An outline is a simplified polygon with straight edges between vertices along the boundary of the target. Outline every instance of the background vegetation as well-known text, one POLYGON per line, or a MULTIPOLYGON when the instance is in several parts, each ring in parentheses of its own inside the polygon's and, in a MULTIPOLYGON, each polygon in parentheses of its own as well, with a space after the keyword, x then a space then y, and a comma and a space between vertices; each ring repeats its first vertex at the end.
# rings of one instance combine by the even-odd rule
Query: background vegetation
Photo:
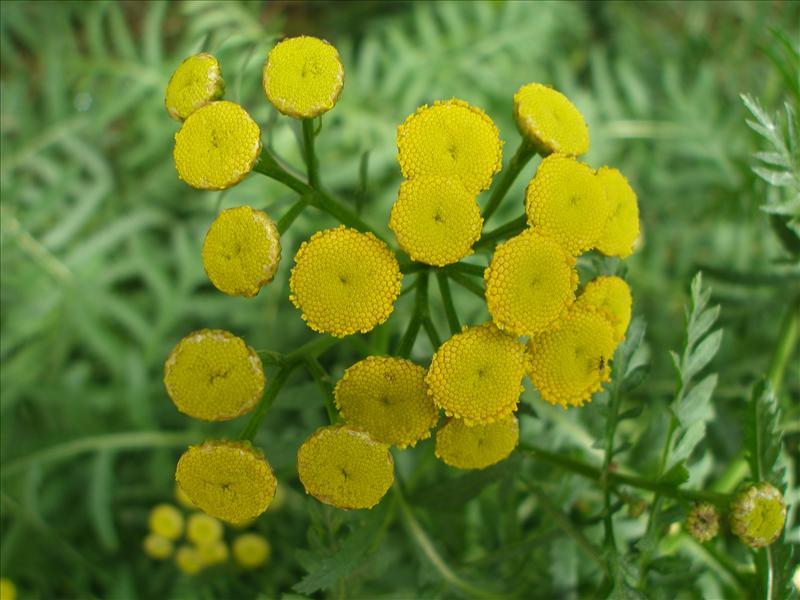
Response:
MULTIPOLYGON (((592 136, 589 164, 618 166, 629 178, 640 200, 644 245, 626 264, 639 324, 646 328, 629 370, 643 385, 619 384, 584 410, 561 411, 544 404, 529 388, 523 397, 523 441, 600 467, 619 409, 640 411, 619 422, 609 460, 645 477, 655 477, 671 419, 688 429, 686 363, 677 381, 669 349, 691 358, 683 316, 693 275, 702 267, 724 334, 708 372, 718 375, 690 417, 707 425, 687 450, 689 487, 727 492, 748 475, 743 450, 745 430, 761 427, 774 454, 779 448, 776 431, 783 428, 790 503, 799 498, 793 480, 800 429, 800 368, 784 345, 800 277, 792 233, 759 207, 797 215, 800 169, 783 106, 798 107, 800 4, 786 2, 676 3, 373 2, 3 2, 0 6, 0 74, 2 142, 1 329, 2 575, 14 579, 24 598, 395 597, 625 597, 754 597, 764 576, 766 553, 754 555, 728 535, 703 548, 678 526, 686 507, 629 487, 607 504, 599 485, 520 452, 496 468, 465 476, 435 461, 430 440, 396 457, 407 501, 391 496, 372 512, 344 513, 305 497, 294 473, 294 453, 305 436, 327 418, 315 383, 299 373, 284 389, 258 437, 286 490, 286 503, 256 524, 274 546, 269 566, 246 577, 222 568, 188 578, 140 551, 150 506, 171 499, 175 461, 182 448, 207 436, 236 435, 242 424, 204 425, 176 413, 161 384, 163 359, 181 336, 199 327, 229 328, 258 349, 289 351, 313 337, 288 300, 288 269, 299 242, 333 221, 307 210, 283 239, 284 257, 276 281, 253 300, 227 298, 212 288, 203 272, 198 249, 217 208, 249 204, 278 217, 291 205, 292 193, 258 174, 223 194, 195 191, 176 179, 171 153, 175 125, 163 109, 163 91, 170 74, 186 55, 204 48, 219 56, 230 99, 243 103, 262 126, 267 145, 298 167, 302 165, 296 126, 269 107, 259 83, 265 52, 284 34, 310 33, 331 40, 343 57, 347 79, 341 102, 326 118, 317 144, 324 183, 343 198, 362 203, 366 220, 384 232, 400 179, 395 142, 396 127, 418 104, 455 96, 484 108, 500 127, 508 160, 518 140, 511 116, 511 96, 522 83, 548 81, 572 98, 587 118, 592 136), (758 419, 776 405, 750 396, 754 384, 766 374, 779 384, 780 425, 758 419), (753 131, 745 120, 759 121, 742 103, 741 92, 756 97, 778 127, 753 131), (613 521, 617 546, 607 543, 605 521, 613 521)), ((355 336, 321 358, 333 379, 362 355, 396 344, 411 310, 411 297, 403 296, 389 322, 369 336, 355 336)), ((517 216, 534 165, 528 166, 490 226, 517 216)), ((459 288, 456 298, 464 323, 479 323, 487 317, 480 301, 459 288)), ((618 269, 615 263, 586 260, 581 274, 618 269)), ((421 336, 411 355, 424 362, 433 350, 421 336)), ((800 542, 792 508, 786 543, 800 542)), ((774 577, 791 572, 769 557, 774 577)), ((697 317, 705 299, 698 287, 694 300, 697 317)))

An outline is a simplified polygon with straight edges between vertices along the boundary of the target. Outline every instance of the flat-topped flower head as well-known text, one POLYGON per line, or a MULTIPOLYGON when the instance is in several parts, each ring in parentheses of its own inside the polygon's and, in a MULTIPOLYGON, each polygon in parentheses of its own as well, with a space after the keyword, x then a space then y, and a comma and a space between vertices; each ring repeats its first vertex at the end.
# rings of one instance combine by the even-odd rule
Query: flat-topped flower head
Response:
POLYGON ((589 132, 583 116, 567 97, 550 87, 539 83, 531 83, 522 86, 514 95, 514 117, 521 134, 541 151, 575 156, 585 153, 589 147, 589 132))
POLYGON ((625 259, 633 253, 634 245, 640 234, 639 212, 636 194, 626 179, 618 169, 603 167, 597 170, 596 175, 610 208, 610 216, 595 246, 598 251, 608 256, 614 256, 625 259))
POLYGON ((271 281, 277 269, 281 253, 280 236, 275 223, 263 212, 246 205, 222 211, 213 222, 206 235, 202 250, 204 268, 213 285, 223 293, 248 297, 255 296, 263 285, 271 281))
POLYGON ((376 441, 368 434, 349 425, 321 427, 303 443, 297 453, 297 471, 306 492, 321 502, 343 509, 368 509, 374 507, 384 496, 394 480, 394 463, 388 445, 376 441))
POLYGON ((578 284, 578 277, 574 257, 569 254, 552 238, 543 235, 532 229, 528 229, 519 235, 497 246, 491 261, 484 274, 486 285, 486 299, 489 311, 497 327, 519 335, 530 336, 543 331, 565 312, 575 299, 574 292, 578 284))
POLYGON ((623 340, 631 318, 632 306, 632 296, 629 286, 622 278, 615 276, 599 276, 586 285, 577 300, 578 305, 596 307, 606 316, 612 325, 617 344, 623 340))
POLYGON ((244 523, 253 520, 267 509, 275 494, 276 480, 271 468, 261 453, 245 442, 215 440, 191 447, 180 457, 176 471, 176 481, 196 506, 207 514, 232 524, 244 523))
POLYGON ((502 144, 497 127, 483 111, 461 100, 452 99, 447 101, 436 101, 432 106, 422 105, 398 127, 397 139, 400 165, 403 176, 408 179, 424 176, 436 175, 458 179, 472 194, 486 189, 490 186, 493 175, 502 168, 502 144))
POLYGON ((222 539, 223 535, 223 526, 221 521, 204 513, 199 512, 191 515, 187 522, 187 539, 198 546, 208 545, 216 542, 222 539))
POLYGON ((542 160, 534 177, 529 183, 526 193, 526 211, 529 224, 542 234, 554 237, 571 255, 576 256, 593 247, 602 233, 610 214, 610 206, 597 178, 590 167, 572 158, 559 154, 553 154, 542 160))
POLYGON ((244 569, 254 569, 263 565, 269 560, 271 553, 271 547, 267 539, 261 535, 254 533, 244 533, 235 538, 232 545, 233 556, 238 566, 244 569))
POLYGON ((226 562, 229 556, 229 550, 227 544, 221 539, 209 543, 196 546, 200 560, 204 567, 207 567, 226 562))
POLYGON ((450 466, 461 469, 482 469, 501 461, 508 457, 517 445, 519 437, 519 425, 515 415, 511 414, 492 423, 467 426, 463 420, 451 418, 437 431, 435 451, 437 457, 450 466))
POLYGON ((421 176, 414 179, 405 181, 401 184, 398 198, 391 211, 389 226, 395 234, 400 246, 413 260, 437 266, 454 263, 472 253, 472 246, 480 237, 483 222, 474 193, 468 191, 458 179, 436 176, 421 176))
POLYGON ((229 420, 249 412, 262 396, 265 380, 260 358, 242 339, 227 331, 206 329, 194 332, 183 338, 175 347, 165 362, 164 381, 167 392, 179 411, 194 418, 211 421, 229 420))
MULTIPOLYGON (((172 541, 159 535, 154 533, 150 533, 145 538, 143 542, 143 549, 146 555, 155 560, 166 560, 172 556, 174 549, 172 541)), ((0 600, 5 600, 5 596, 0 596, 0 600)))
POLYGON ((787 508, 782 495, 778 489, 766 482, 760 482, 747 486, 738 493, 731 504, 730 521, 732 531, 737 535, 744 544, 752 548, 760 548, 770 545, 779 538, 785 523, 787 508))
POLYGON ((166 89, 165 100, 165 106, 170 116, 175 120, 182 121, 195 111, 213 101, 222 97, 224 93, 224 83, 220 66, 216 58, 209 53, 201 53, 186 58, 178 67, 170 79, 166 89))
POLYGON ((494 323, 490 322, 480 326, 466 328, 442 344, 433 356, 426 380, 429 391, 436 405, 448 415, 461 419, 468 425, 489 423, 505 417, 514 411, 523 388, 521 384, 528 364, 525 346, 513 336, 498 329, 494 323))
POLYGON ((180 571, 187 575, 194 575, 200 572, 204 567, 204 565, 197 548, 189 545, 181 545, 175 554, 175 561, 176 565, 180 571))
POLYGON ((340 227, 317 232, 308 241, 303 243, 295 256, 295 264, 290 277, 290 301, 301 311, 303 320, 315 331, 341 337, 358 332, 366 333, 386 320, 393 310, 395 302, 400 292, 402 275, 396 258, 387 245, 370 233, 362 233, 350 228, 340 227))
POLYGON ((192 113, 184 122, 180 130, 175 134, 174 159, 179 178, 191 186, 199 189, 218 190, 229 188, 241 181, 254 167, 259 158, 262 146, 259 127, 240 105, 227 101, 217 101, 206 105, 192 113))
POLYGON ((326 41, 311 36, 300 36, 286 39, 276 45, 269 53, 263 71, 263 87, 269 101, 283 114, 297 118, 311 118, 324 113, 334 107, 342 90, 344 82, 344 70, 336 49, 326 41))
POLYGON ((164 503, 155 506, 150 512, 148 520, 149 529, 153 533, 167 540, 173 541, 179 538, 183 532, 184 528, 184 518, 180 511, 173 505, 164 503))
POLYGON ((334 392, 336 405, 347 423, 365 431, 376 441, 402 448, 415 445, 418 441, 430 437, 430 431, 437 424, 439 412, 427 392, 425 381, 426 369, 406 359, 380 356, 371 356, 350 366, 336 385, 334 392))
POLYGON ((530 339, 531 363, 530 378, 544 400, 553 404, 559 404, 563 407, 580 406, 590 401, 593 393, 600 390, 603 382, 610 382, 610 364, 616 345, 613 327, 603 313, 593 308, 574 305, 572 309, 550 329, 530 339))

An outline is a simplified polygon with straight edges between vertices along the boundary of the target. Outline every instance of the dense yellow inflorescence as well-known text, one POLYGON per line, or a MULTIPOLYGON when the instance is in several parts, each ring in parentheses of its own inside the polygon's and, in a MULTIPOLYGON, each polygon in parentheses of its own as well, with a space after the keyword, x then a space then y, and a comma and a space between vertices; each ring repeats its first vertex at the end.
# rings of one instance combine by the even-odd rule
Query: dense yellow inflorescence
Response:
POLYGON ((413 446, 420 440, 430 437, 430 431, 437 424, 439 412, 427 392, 425 381, 426 369, 406 359, 381 356, 371 356, 350 366, 336 385, 334 395, 337 408, 348 423, 367 432, 374 440, 402 448, 413 446))
POLYGON ((248 443, 215 440, 206 442, 198 446, 191 446, 181 457, 176 468, 176 480, 186 494, 196 506, 209 515, 233 524, 245 523, 257 517, 267 509, 275 494, 276 480, 271 468, 262 455, 248 443))
POLYGON ((224 83, 220 66, 215 57, 207 53, 201 53, 186 58, 175 71, 170 79, 166 89, 165 100, 165 106, 170 116, 178 121, 182 121, 195 111, 209 103, 222 97, 224 93, 224 83))
POLYGON ((633 253, 634 245, 638 238, 640 231, 638 206, 636 194, 626 179, 618 169, 603 167, 597 170, 596 176, 610 208, 610 216, 595 246, 598 251, 606 255, 627 258, 633 253))
POLYGON ((0 600, 17 600, 17 590, 15 584, 10 579, 6 578, 0 578, 0 600))
POLYGON ((232 545, 232 550, 235 561, 242 569, 254 569, 259 567, 266 563, 269 559, 271 554, 271 547, 267 539, 260 535, 253 533, 244 533, 235 538, 232 545))
POLYGON ((350 228, 340 227, 315 233, 308 241, 303 243, 295 256, 295 264, 290 277, 290 300, 301 311, 303 320, 315 331, 341 337, 358 332, 366 333, 386 320, 393 310, 395 302, 400 293, 402 276, 397 259, 387 245, 370 233, 362 233, 350 228))
POLYGON ((342 90, 344 82, 344 70, 336 49, 326 41, 311 36, 301 36, 283 40, 269 52, 263 71, 263 87, 269 101, 283 114, 298 118, 311 118, 324 113, 334 107, 342 90))
POLYGON ((631 318, 632 308, 632 296, 629 286, 622 278, 615 276, 599 276, 586 285, 577 301, 579 305, 593 306, 600 310, 612 324, 616 343, 623 341, 631 318))
POLYGON ((448 415, 464 420, 467 425, 489 423, 507 416, 514 411, 523 388, 521 384, 528 364, 525 346, 514 337, 498 329, 494 323, 490 322, 480 326, 466 328, 442 344, 433 356, 426 380, 431 395, 436 405, 448 415))
POLYGON ((220 190, 231 187, 243 179, 254 167, 261 153, 261 139, 259 127, 242 107, 230 101, 216 101, 195 111, 185 120, 180 130, 175 134, 174 159, 179 178, 191 186, 199 189, 220 190))
POLYGON ((555 240, 540 234, 535 229, 528 229, 521 234, 503 243, 498 246, 484 275, 486 286, 486 299, 489 311, 498 327, 518 335, 531 336, 544 330, 563 314, 574 300, 578 279, 574 258, 565 252, 555 240))
POLYGON ((188 518, 186 536, 188 540, 198 546, 203 546, 213 544, 221 540, 223 535, 223 524, 217 519, 204 513, 194 513, 188 518))
POLYGON ((584 154, 589 149, 589 134, 587 125, 582 115, 567 97, 549 86, 537 83, 531 83, 522 86, 514 95, 514 117, 521 134, 526 138, 538 149, 546 153, 560 153, 571 156, 584 154))
POLYGON ((502 167, 502 144, 497 127, 483 111, 461 100, 452 99, 447 101, 437 101, 432 106, 422 105, 398 127, 397 139, 401 171, 406 180, 424 176, 441 176, 458 179, 473 194, 489 188, 493 176, 502 167))
POLYGON ((143 539, 143 549, 146 555, 155 560, 166 560, 172 556, 174 549, 173 542, 170 540, 154 533, 150 533, 143 539))
POLYGON ((152 509, 149 515, 148 524, 151 532, 169 541, 173 541, 179 538, 183 532, 184 526, 184 520, 183 516, 175 506, 168 504, 159 504, 152 509))
POLYGON ((186 545, 182 545, 177 549, 175 556, 175 562, 177 567, 186 575, 194 575, 200 572, 204 567, 199 551, 196 547, 186 545))
POLYGON ((321 502, 343 509, 367 509, 377 505, 394 481, 394 463, 388 445, 375 441, 365 432, 346 425, 321 427, 301 445, 297 457, 297 468, 299 477, 307 492, 321 502))
POLYGON ((563 407, 580 406, 590 401, 593 393, 599 391, 603 382, 610 381, 610 364, 616 345, 613 328, 603 313, 594 308, 574 305, 567 315, 552 328, 532 338, 529 343, 531 355, 531 367, 529 376, 543 399, 553 404, 559 404, 563 407))
POLYGON ((169 396, 180 411, 194 418, 212 421, 232 419, 250 411, 260 399, 264 389, 265 379, 260 358, 242 339, 224 330, 200 330, 186 336, 176 345, 165 363, 164 383, 169 396))
POLYGON ((255 296, 263 286, 272 280, 277 269, 281 253, 280 236, 274 221, 263 212, 246 205, 222 211, 213 222, 206 235, 202 250, 204 268, 213 285, 223 293, 248 297, 255 296))
POLYGON ((593 248, 603 231, 610 214, 610 205, 595 174, 589 166, 574 159, 560 154, 554 154, 543 159, 534 177, 529 183, 526 193, 526 211, 529 224, 541 233, 552 237, 574 256, 593 248))
POLYGON ((512 414, 492 423, 467 426, 462 420, 451 418, 437 431, 435 451, 437 457, 450 466, 462 469, 482 469, 507 458, 516 447, 519 437, 519 425, 516 416, 512 414))

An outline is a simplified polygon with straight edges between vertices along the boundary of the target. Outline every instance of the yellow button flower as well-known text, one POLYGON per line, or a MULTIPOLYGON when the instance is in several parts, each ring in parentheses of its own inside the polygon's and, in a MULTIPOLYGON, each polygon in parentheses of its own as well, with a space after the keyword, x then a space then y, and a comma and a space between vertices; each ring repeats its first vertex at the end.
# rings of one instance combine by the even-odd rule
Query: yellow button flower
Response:
POLYGON ((415 445, 418 441, 430 437, 430 431, 438 420, 439 412, 428 395, 425 380, 426 369, 403 358, 370 356, 348 368, 334 390, 335 403, 347 422, 367 432, 374 440, 402 448, 415 445))
POLYGON ((204 268, 213 285, 223 293, 248 297, 255 296, 263 285, 271 281, 277 269, 281 254, 280 237, 275 223, 263 212, 247 206, 242 206, 224 210, 218 215, 207 232, 202 250, 204 268))
POLYGON ((143 544, 143 548, 146 555, 156 560, 165 560, 172 556, 173 552, 173 546, 172 541, 152 532, 144 538, 143 544))
POLYGON ((397 140, 401 170, 404 177, 410 179, 422 176, 438 175, 458 179, 472 194, 486 189, 490 186, 493 175, 502 168, 502 144, 497 127, 483 111, 461 100, 452 99, 447 101, 437 101, 431 106, 424 105, 411 115, 398 128, 397 140))
POLYGON ((532 229, 528 229, 498 246, 484 275, 486 286, 486 299, 489 311, 497 327, 519 335, 530 336, 545 330, 551 323, 564 313, 573 301, 578 279, 574 258, 566 253, 554 239, 545 236, 532 229))
POLYGON ((336 49, 326 41, 314 37, 301 36, 283 40, 270 51, 263 72, 263 87, 269 101, 283 114, 298 118, 311 118, 324 113, 334 107, 342 90, 344 82, 344 70, 336 49))
POLYGON ((249 443, 215 440, 196 446, 191 446, 181 457, 176 468, 176 480, 183 490, 196 506, 208 514, 233 524, 250 521, 265 511, 275 494, 276 480, 271 468, 261 453, 253 448, 249 443))
POLYGON ((468 192, 458 179, 434 176, 422 176, 411 180, 406 180, 401 184, 398 198, 391 211, 389 226, 396 235, 399 245, 413 260, 437 266, 453 263, 472 253, 472 246, 480 237, 483 222, 474 193, 468 192))
POLYGON ((232 546, 234 559, 241 568, 246 569, 252 569, 260 567, 268 561, 271 554, 271 548, 267 539, 260 535, 253 533, 245 533, 238 536, 234 541, 232 546))
POLYGON ((175 144, 173 154, 179 178, 191 186, 199 189, 220 190, 231 187, 243 179, 252 169, 258 160, 261 152, 261 140, 259 127, 242 107, 230 101, 217 101, 198 109, 189 116, 175 135, 175 144))
POLYGON ((186 58, 179 66, 171 77, 167 86, 165 98, 165 106, 170 116, 175 120, 182 121, 195 111, 209 103, 222 97, 224 93, 224 84, 219 63, 215 57, 207 53, 201 53, 186 58))
POLYGON ((204 566, 201 558, 197 549, 190 546, 184 545, 179 547, 175 555, 175 562, 180 571, 187 575, 194 575, 200 572, 204 566))
POLYGON ((426 380, 431 395, 435 403, 448 415, 464 420, 466 425, 485 424, 504 418, 514 411, 523 388, 521 384, 527 365, 526 347, 514 337, 499 330, 494 323, 490 322, 480 326, 466 328, 442 344, 433 356, 426 380))
POLYGON ((229 556, 229 552, 227 544, 222 540, 217 540, 209 543, 196 546, 197 554, 201 563, 205 567, 211 566, 226 562, 229 556))
POLYGON ((731 504, 730 517, 731 529, 744 544, 752 548, 760 548, 770 545, 778 539, 784 528, 787 510, 786 504, 782 495, 778 489, 766 482, 759 482, 747 486, 738 493, 731 504))
POLYGON ((450 466, 462 469, 482 469, 503 460, 508 457, 517 445, 519 437, 519 427, 517 418, 512 414, 489 424, 480 424, 468 426, 460 419, 448 419, 436 434, 435 452, 437 457, 450 466))
POLYGON ((199 330, 183 338, 175 347, 165 363, 164 383, 169 396, 180 411, 192 417, 205 420, 228 420, 244 414, 251 410, 261 398, 265 381, 261 361, 253 349, 246 345, 242 339, 224 330, 199 330))
POLYGON ((400 293, 402 276, 397 260, 388 246, 370 233, 361 233, 356 230, 340 226, 335 228, 318 232, 302 244, 295 257, 295 264, 290 277, 290 300, 302 312, 302 317, 313 330, 340 338, 357 332, 365 333, 387 320, 400 293))
POLYGON ((608 319, 612 325, 616 342, 620 343, 624 339, 627 328, 630 322, 632 309, 632 296, 628 284, 618 276, 599 276, 587 284, 576 302, 583 306, 593 306, 600 310, 608 319))
POLYGON ((367 433, 345 425, 321 427, 301 445, 297 457, 298 475, 307 492, 321 502, 343 509, 369 509, 376 505, 384 496, 394 480, 394 463, 388 445, 375 441, 367 433))
POLYGON ((220 540, 223 535, 223 525, 219 520, 204 513, 194 513, 188 518, 186 538, 198 546, 211 544, 220 540))
POLYGON ((589 132, 583 116, 567 97, 549 86, 537 83, 531 83, 522 86, 514 95, 514 117, 521 134, 536 147, 546 152, 555 152, 573 156, 585 153, 589 147, 589 132))
POLYGON ((639 214, 636 194, 620 171, 607 167, 603 167, 598 170, 596 175, 600 183, 602 191, 606 195, 610 209, 610 216, 595 246, 597 250, 606 255, 626 258, 632 254, 635 243, 640 234, 639 214))
POLYGON ((15 584, 10 579, 6 578, 0 578, 0 600, 16 600, 17 596, 17 590, 15 584))
POLYGON ((168 504, 159 504, 150 511, 148 524, 151 532, 159 536, 168 540, 177 540, 183 532, 184 524, 184 519, 182 514, 175 506, 168 504))
POLYGON ((181 506, 187 509, 195 509, 197 508, 183 491, 176 482, 174 488, 174 493, 175 499, 181 506))
POLYGON ((559 404, 563 407, 580 406, 590 401, 593 393, 600 390, 602 383, 610 381, 610 362, 616 346, 612 324, 599 310, 575 305, 564 318, 556 323, 553 328, 530 339, 531 361, 530 378, 544 400, 553 404, 559 404))
POLYGON ((552 236, 571 254, 575 256, 593 247, 603 232, 610 213, 610 205, 592 169, 585 164, 560 154, 553 154, 542 160, 534 178, 529 183, 526 193, 526 210, 529 224, 543 234, 552 236))

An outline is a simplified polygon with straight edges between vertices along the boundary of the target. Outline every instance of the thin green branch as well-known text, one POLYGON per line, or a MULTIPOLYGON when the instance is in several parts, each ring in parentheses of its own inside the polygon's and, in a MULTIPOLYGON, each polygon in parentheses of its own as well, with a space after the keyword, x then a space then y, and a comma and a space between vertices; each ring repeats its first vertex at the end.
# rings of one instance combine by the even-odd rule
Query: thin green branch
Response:
POLYGON ((767 378, 771 385, 776 397, 780 397, 780 393, 783 383, 785 369, 795 349, 800 331, 800 296, 797 296, 789 305, 780 327, 780 335, 771 358, 767 372, 767 378))
POLYGON ((460 332, 461 328, 457 312, 454 303, 447 276, 443 271, 437 271, 436 276, 444 308, 451 334, 454 335, 460 332))
POLYGON ((484 266, 461 262, 457 262, 444 268, 445 272, 458 272, 473 276, 483 277, 486 267, 484 266))
POLYGON ((322 395, 329 420, 332 424, 339 421, 339 414, 335 404, 333 392, 333 385, 330 376, 318 360, 314 357, 308 357, 304 362, 307 369, 316 383, 322 395))
POLYGON ((497 182, 493 190, 489 201, 483 213, 483 220, 487 222, 496 210, 521 171, 524 167, 536 153, 535 149, 523 138, 513 157, 502 173, 501 177, 497 182))
POLYGON ((475 283, 470 279, 459 273, 455 272, 448 273, 450 279, 482 300, 485 298, 483 288, 475 283))
POLYGON ((430 316, 425 316, 422 321, 422 325, 425 330, 428 337, 434 349, 438 348, 442 343, 441 339, 430 316))
POLYGON ((428 314, 428 282, 429 270, 424 270, 417 275, 416 282, 416 287, 415 304, 412 316, 408 326, 403 336, 400 341, 396 354, 401 357, 408 358, 410 354, 417 337, 419 330, 428 314))
POLYGON ((479 241, 473 246, 476 248, 491 246, 497 242, 514 236, 522 232, 528 225, 526 215, 522 215, 510 221, 483 235, 479 241))
POLYGON ((279 234, 285 233, 297 218, 304 210, 309 205, 311 197, 308 195, 303 195, 296 201, 280 219, 277 224, 277 227, 279 234))
POLYGON ((280 367, 273 377, 269 380, 263 396, 259 404, 253 413, 239 437, 240 440, 245 440, 252 441, 261 425, 279 392, 288 379, 297 364, 296 362, 291 362, 280 367))
POLYGON ((318 164, 314 148, 314 141, 315 135, 313 119, 302 119, 303 147, 304 157, 307 169, 308 182, 312 188, 319 190, 320 186, 318 164))

